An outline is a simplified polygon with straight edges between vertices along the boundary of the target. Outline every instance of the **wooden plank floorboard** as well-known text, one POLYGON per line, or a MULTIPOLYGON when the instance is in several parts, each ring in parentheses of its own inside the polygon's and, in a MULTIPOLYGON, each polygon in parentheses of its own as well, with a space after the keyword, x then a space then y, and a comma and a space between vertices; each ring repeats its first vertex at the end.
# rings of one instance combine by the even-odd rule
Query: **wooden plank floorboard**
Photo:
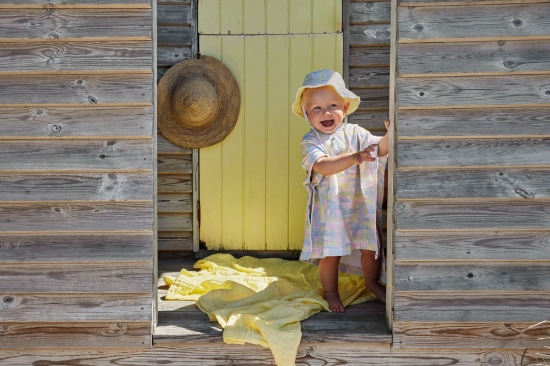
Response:
MULTIPOLYGON (((164 297, 168 289, 163 279, 165 275, 177 277, 181 269, 191 270, 197 259, 189 258, 169 259, 159 260, 159 266, 158 271, 159 277, 157 285, 159 303, 158 325, 154 332, 153 339, 154 344, 160 345, 202 342, 212 344, 223 343, 222 329, 218 323, 209 321, 208 316, 200 311, 195 305, 193 301, 166 301, 164 297)), ((386 325, 384 304, 378 301, 372 301, 365 303, 349 306, 343 314, 320 312, 302 322, 302 343, 313 343, 317 344, 349 342, 391 343, 391 334, 386 325)))

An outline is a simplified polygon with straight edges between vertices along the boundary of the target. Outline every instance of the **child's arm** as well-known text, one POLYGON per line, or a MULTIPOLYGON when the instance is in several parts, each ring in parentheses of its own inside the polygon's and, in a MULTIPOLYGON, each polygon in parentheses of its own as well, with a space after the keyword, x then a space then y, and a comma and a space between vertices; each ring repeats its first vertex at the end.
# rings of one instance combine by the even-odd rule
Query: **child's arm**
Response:
MULTIPOLYGON (((387 132, 379 141, 378 144, 378 157, 384 156, 388 154, 389 150, 389 137, 387 132)), ((390 121, 386 119, 384 122, 385 124, 386 129, 389 129, 390 121)))
POLYGON ((330 157, 321 157, 314 163, 313 168, 314 171, 324 176, 328 176, 336 174, 345 170, 354 165, 358 165, 366 161, 370 162, 375 161, 375 158, 371 156, 371 152, 374 151, 375 145, 371 145, 362 151, 354 153, 349 153, 338 156, 330 157))

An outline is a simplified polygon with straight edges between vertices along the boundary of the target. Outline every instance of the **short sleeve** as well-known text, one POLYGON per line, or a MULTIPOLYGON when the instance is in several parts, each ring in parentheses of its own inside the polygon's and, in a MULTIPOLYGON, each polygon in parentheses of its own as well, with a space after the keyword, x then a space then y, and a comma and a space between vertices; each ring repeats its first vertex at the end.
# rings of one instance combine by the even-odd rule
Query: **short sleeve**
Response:
MULTIPOLYGON (((312 170, 314 163, 320 158, 328 155, 317 145, 317 141, 307 139, 303 139, 301 143, 302 165, 303 170, 307 173, 308 177, 307 180, 311 179, 310 182, 313 181, 312 176, 312 170)), ((319 175, 316 172, 315 175, 319 175)))
MULTIPOLYGON (((357 133, 359 138, 360 144, 360 150, 362 150, 369 146, 373 144, 378 144, 382 137, 380 136, 376 136, 372 134, 367 130, 359 126, 357 128, 357 133)), ((377 155, 377 147, 375 151, 377 155)))

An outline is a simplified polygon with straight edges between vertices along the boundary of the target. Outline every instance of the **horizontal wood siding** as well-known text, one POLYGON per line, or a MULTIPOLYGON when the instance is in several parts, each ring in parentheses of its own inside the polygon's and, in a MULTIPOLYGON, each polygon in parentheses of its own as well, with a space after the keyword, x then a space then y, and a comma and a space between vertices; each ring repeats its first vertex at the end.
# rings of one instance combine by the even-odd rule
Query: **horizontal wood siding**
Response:
POLYGON ((358 124, 377 135, 383 135, 386 131, 383 121, 388 118, 389 98, 390 46, 391 1, 387 0, 374 2, 361 0, 350 2, 349 7, 349 31, 346 35, 349 39, 348 64, 349 68, 348 79, 349 88, 361 98, 361 103, 358 110, 348 117, 349 122, 358 124))
POLYGON ((84 344, 88 347, 150 347, 153 294, 153 194, 154 146, 152 8, 149 0, 56 1, 8 0, 0 4, 0 117, 0 187, 0 348, 43 347, 47 348, 74 347, 84 344))
POLYGON ((550 257, 548 248, 550 228, 549 192, 547 186, 550 163, 549 135, 550 87, 548 53, 550 3, 545 2, 489 1, 446 1, 413 0, 400 3, 397 14, 399 21, 397 99, 397 155, 395 221, 395 301, 394 348, 540 348, 548 345, 540 328, 528 328, 548 318, 550 302, 550 257))
MULTIPOLYGON (((193 150, 180 147, 170 142, 158 132, 157 137, 157 151, 158 155, 157 176, 158 239, 158 250, 162 252, 189 251, 194 250, 194 244, 198 245, 198 240, 193 238, 193 231, 198 236, 198 217, 193 205, 194 201, 198 201, 198 193, 193 190, 199 187, 194 181, 198 176, 193 174, 193 150)), ((180 61, 195 57, 198 45, 196 5, 198 0, 160 2, 157 6, 157 28, 158 34, 157 57, 157 82, 168 69, 180 61)), ((194 154, 199 154, 197 149, 194 154)))

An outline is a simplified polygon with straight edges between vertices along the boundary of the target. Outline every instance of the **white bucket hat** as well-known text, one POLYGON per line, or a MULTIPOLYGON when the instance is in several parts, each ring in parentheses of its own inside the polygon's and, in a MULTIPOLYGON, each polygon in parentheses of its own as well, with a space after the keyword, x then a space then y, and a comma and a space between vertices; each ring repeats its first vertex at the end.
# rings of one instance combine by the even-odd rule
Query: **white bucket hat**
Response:
POLYGON ((306 88, 317 88, 327 86, 331 86, 343 98, 349 100, 350 104, 346 114, 348 115, 354 112, 359 106, 361 98, 346 88, 345 83, 341 75, 337 72, 327 69, 322 69, 311 72, 307 74, 302 85, 298 90, 296 95, 296 99, 292 107, 293 112, 300 117, 305 118, 302 109, 302 97, 303 93, 306 88))

